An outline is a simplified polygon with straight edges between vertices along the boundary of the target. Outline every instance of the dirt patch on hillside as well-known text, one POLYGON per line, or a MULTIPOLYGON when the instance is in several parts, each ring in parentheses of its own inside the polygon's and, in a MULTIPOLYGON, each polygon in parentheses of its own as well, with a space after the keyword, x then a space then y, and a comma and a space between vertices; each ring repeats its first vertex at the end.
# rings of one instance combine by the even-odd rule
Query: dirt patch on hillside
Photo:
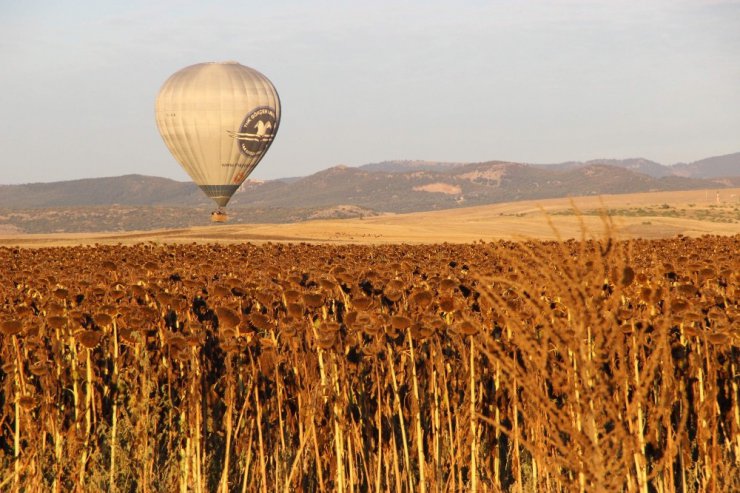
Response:
POLYGON ((437 183, 433 183, 421 186, 417 186, 412 189, 415 191, 420 191, 434 193, 441 193, 451 195, 459 195, 461 192, 461 187, 456 185, 439 182, 437 183))

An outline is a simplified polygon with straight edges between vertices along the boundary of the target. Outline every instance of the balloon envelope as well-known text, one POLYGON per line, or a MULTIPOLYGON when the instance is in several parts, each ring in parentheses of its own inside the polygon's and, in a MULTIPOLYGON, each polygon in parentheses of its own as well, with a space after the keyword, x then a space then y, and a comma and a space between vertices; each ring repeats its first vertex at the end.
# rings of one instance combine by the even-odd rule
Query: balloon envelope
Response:
POLYGON ((197 185, 220 206, 225 206, 242 183, 258 164, 273 141, 280 122, 280 100, 272 83, 260 72, 234 62, 218 63, 201 63, 184 68, 174 74, 164 83, 156 99, 155 112, 158 129, 167 147, 197 185))

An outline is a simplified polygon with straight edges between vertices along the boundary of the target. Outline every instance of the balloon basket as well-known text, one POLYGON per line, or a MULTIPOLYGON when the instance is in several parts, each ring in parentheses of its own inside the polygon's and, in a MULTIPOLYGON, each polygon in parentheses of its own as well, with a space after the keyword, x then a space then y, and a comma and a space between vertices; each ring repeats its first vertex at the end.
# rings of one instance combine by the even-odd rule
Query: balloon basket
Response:
POLYGON ((227 222, 228 218, 228 216, 225 211, 220 210, 216 210, 211 213, 211 221, 215 223, 223 223, 227 222))

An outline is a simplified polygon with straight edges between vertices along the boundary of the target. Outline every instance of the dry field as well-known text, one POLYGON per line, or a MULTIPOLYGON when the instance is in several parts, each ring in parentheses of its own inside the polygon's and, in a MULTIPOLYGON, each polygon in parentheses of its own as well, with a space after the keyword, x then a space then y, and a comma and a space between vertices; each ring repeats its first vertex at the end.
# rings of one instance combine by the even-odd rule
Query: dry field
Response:
POLYGON ((143 241, 176 243, 205 242, 237 243, 242 242, 293 242, 356 243, 365 244, 408 243, 412 244, 445 242, 466 243, 484 240, 535 238, 541 239, 580 238, 584 227, 598 234, 604 230, 599 214, 605 209, 613 218, 616 229, 615 234, 620 238, 664 238, 682 234, 693 238, 705 234, 728 235, 740 234, 740 189, 722 189, 718 204, 715 190, 704 190, 581 197, 519 202, 413 214, 385 215, 361 219, 320 220, 288 224, 223 225, 184 229, 124 233, 21 235, 13 231, 0 231, 0 245, 51 246, 86 244, 130 244, 143 241))
MULTIPOLYGON (((143 243, 41 248, 0 247, 0 491, 352 491, 727 492, 740 490, 740 235, 732 235, 621 241, 611 239, 412 245, 143 243)), ((279 236, 309 235, 286 226, 279 236)), ((452 230, 449 240, 469 238, 452 230)), ((413 222, 394 226, 416 231, 413 222)))

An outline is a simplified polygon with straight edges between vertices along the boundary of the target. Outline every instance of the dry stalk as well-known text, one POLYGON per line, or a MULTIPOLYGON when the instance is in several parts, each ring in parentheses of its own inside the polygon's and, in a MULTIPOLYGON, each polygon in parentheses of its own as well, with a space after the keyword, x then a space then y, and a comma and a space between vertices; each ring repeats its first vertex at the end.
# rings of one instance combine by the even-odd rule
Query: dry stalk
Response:
POLYGON ((421 425, 421 417, 420 415, 421 401, 419 393, 418 382, 416 370, 416 361, 410 328, 407 328, 407 335, 409 346, 412 372, 413 388, 415 403, 414 411, 419 467, 420 482, 419 484, 421 493, 426 493, 426 480, 425 475, 426 463, 423 444, 423 433, 421 425))
POLYGON ((244 473, 242 479, 242 487, 241 489, 242 493, 246 493, 248 484, 249 473, 251 464, 252 454, 253 430, 250 426, 249 436, 247 440, 247 455, 245 459, 244 468, 244 473))
POLYGON ((323 492, 327 490, 324 483, 323 474, 323 470, 321 456, 319 449, 318 441, 316 432, 312 435, 314 447, 315 462, 319 484, 319 491, 323 492))
MULTIPOLYGON (((470 490, 474 493, 478 492, 477 449, 477 422, 475 404, 476 403, 475 388, 476 383, 475 376, 475 348, 473 336, 470 336, 470 355, 469 359, 470 373, 470 424, 471 444, 470 467, 471 480, 470 485, 470 490)), ((516 410, 514 419, 516 420, 516 410)))
POLYGON ((113 335, 112 339, 113 345, 113 372, 111 381, 112 387, 111 391, 112 405, 111 428, 110 464, 109 473, 109 491, 113 492, 117 489, 115 480, 116 474, 116 459, 117 437, 117 419, 118 381, 119 373, 118 369, 119 351, 118 340, 117 323, 114 321, 112 325, 113 335))
MULTIPOLYGON (((261 489, 263 493, 267 492, 268 477, 267 479, 266 461, 264 448, 264 444, 262 428, 262 409, 259 396, 259 387, 254 392, 255 404, 257 412, 257 417, 256 422, 258 434, 259 455, 260 465, 260 471, 261 475, 260 480, 261 489)), ((259 382, 253 357, 250 351, 250 359, 253 371, 253 377, 255 382, 259 382)))
MULTIPOLYGON (((377 438, 377 456, 376 461, 377 461, 375 481, 375 491, 377 492, 381 491, 381 468, 385 457, 386 461, 388 456, 384 457, 383 452, 382 429, 382 419, 381 404, 383 401, 381 391, 381 386, 377 384, 377 401, 378 403, 376 411, 376 426, 378 435, 377 438)), ((375 381, 379 383, 381 382, 377 363, 374 367, 375 381)), ((388 470, 386 466, 386 475, 388 470)), ((390 484, 387 481, 386 479, 386 484, 390 484)))
POLYGON ((414 491, 413 484, 413 475, 411 467, 408 440, 406 434, 406 428, 403 415, 403 410, 398 390, 398 385, 394 365, 393 351, 390 345, 387 345, 388 359, 388 363, 392 378, 392 383, 394 394, 394 401, 398 416, 403 444, 405 470, 408 482, 409 491, 414 491))
POLYGON ((434 478, 435 492, 439 493, 442 481, 442 466, 440 458, 441 441, 440 438, 441 433, 440 418, 439 393, 438 384, 437 366, 436 357, 437 355, 433 345, 431 357, 432 365, 433 404, 433 442, 434 468, 434 478))
POLYGON ((303 440, 299 443, 299 447, 297 451, 289 472, 288 476, 284 484, 283 492, 288 493, 291 491, 291 486, 299 465, 302 461, 302 455, 306 442, 312 438, 315 431, 315 423, 311 423, 307 432, 303 437, 303 440))
POLYGON ((92 428, 92 414, 94 413, 93 404, 94 399, 93 395, 92 376, 92 370, 90 354, 91 349, 85 349, 86 355, 86 393, 85 416, 85 438, 80 463, 79 484, 82 488, 86 483, 85 479, 92 428))
POLYGON ((234 385, 234 379, 232 373, 232 355, 227 353, 226 360, 227 371, 226 376, 226 407, 225 424, 226 428, 224 462, 220 482, 220 487, 221 493, 228 493, 229 489, 228 484, 229 463, 230 459, 233 425, 233 412, 235 396, 234 385))
POLYGON ((14 490, 16 493, 20 491, 20 471, 21 465, 20 460, 21 446, 20 448, 21 428, 21 415, 19 401, 20 403, 20 396, 18 390, 20 388, 17 366, 16 364, 15 379, 15 385, 16 389, 14 403, 14 419, 15 425, 13 446, 14 448, 13 455, 14 453, 13 480, 14 490))

